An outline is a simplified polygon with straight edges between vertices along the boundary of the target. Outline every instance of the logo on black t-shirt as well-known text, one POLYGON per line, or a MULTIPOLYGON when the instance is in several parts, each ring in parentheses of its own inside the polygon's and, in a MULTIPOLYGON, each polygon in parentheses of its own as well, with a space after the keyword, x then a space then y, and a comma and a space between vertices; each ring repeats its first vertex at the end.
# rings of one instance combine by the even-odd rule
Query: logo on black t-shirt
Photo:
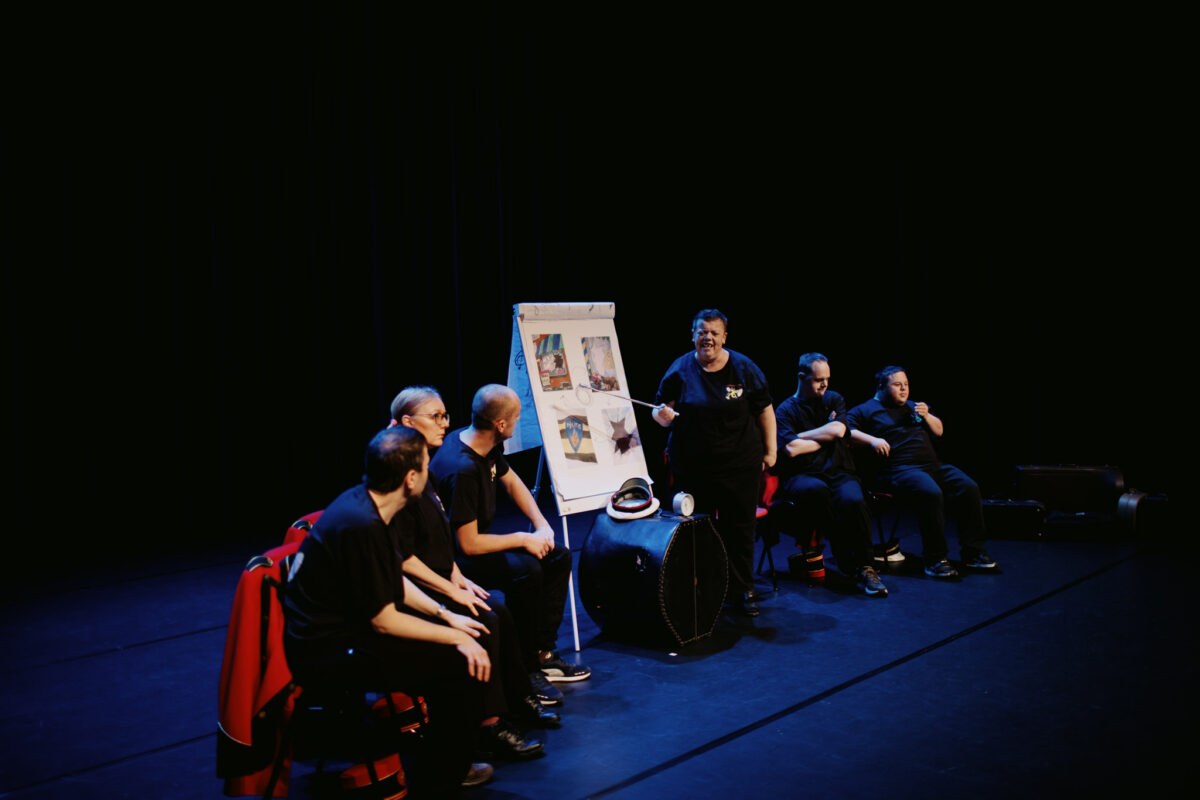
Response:
POLYGON ((727 384, 725 387, 725 400, 735 400, 741 397, 745 393, 742 384, 727 384))

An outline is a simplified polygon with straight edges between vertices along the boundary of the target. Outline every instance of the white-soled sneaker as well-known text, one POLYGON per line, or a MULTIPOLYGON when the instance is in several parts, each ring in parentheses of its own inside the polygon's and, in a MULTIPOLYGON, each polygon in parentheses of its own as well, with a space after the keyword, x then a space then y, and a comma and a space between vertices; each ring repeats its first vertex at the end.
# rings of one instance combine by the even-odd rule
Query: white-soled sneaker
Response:
POLYGON ((868 596, 886 597, 888 594, 888 590, 879 577, 877 572, 873 567, 867 566, 860 569, 857 574, 856 583, 863 591, 868 596))
POLYGON ((878 563, 883 564, 898 564, 905 561, 905 556, 901 551, 898 542, 891 542, 886 544, 878 544, 873 547, 873 560, 878 563))
POLYGON ((583 665, 573 665, 566 662, 556 653, 552 653, 549 659, 540 663, 539 669, 550 682, 572 682, 584 680, 591 676, 591 670, 583 665))

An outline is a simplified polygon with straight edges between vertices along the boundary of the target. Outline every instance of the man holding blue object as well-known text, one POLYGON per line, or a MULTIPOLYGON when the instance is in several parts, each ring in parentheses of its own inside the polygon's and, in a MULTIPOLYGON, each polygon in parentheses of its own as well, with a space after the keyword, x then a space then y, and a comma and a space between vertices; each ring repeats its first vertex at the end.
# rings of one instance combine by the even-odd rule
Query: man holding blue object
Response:
POLYGON ((923 543, 926 575, 941 579, 953 579, 960 575, 948 559, 949 551, 945 536, 946 507, 951 506, 957 519, 959 540, 964 565, 972 569, 991 570, 997 566, 984 549, 986 543, 981 494, 978 485, 959 468, 940 462, 931 440, 944 434, 944 423, 932 413, 926 403, 909 401, 909 384, 906 371, 900 366, 887 366, 876 375, 877 391, 875 397, 851 410, 845 419, 853 440, 871 447, 885 462, 880 477, 883 484, 912 503, 916 513, 923 543))

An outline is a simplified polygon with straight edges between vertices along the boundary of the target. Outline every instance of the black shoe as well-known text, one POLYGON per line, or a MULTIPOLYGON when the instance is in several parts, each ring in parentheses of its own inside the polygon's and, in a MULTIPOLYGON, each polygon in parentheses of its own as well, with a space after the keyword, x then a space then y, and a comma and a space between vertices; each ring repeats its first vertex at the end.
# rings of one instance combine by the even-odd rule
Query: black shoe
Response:
POLYGON ((558 713, 545 707, 534 695, 528 695, 521 701, 519 709, 516 713, 521 723, 531 727, 541 728, 546 727, 560 727, 561 719, 558 713))
POLYGON ((950 563, 947 559, 944 558, 938 561, 929 563, 924 570, 926 575, 939 579, 952 579, 960 577, 959 573, 950 563))
POLYGON ((998 565, 986 552, 980 549, 964 549, 962 554, 964 566, 972 569, 987 570, 995 569, 998 565))
POLYGON ((535 758, 544 754, 544 747, 540 740, 528 738, 503 720, 480 728, 480 752, 486 757, 504 758, 514 760, 523 760, 535 758))
POLYGON ((544 673, 535 669, 529 676, 534 695, 541 704, 547 706, 556 706, 562 704, 564 694, 551 684, 544 673))
POLYGON ((473 788, 484 784, 492 779, 494 772, 493 768, 490 764, 484 763, 472 763, 466 775, 463 779, 461 783, 462 788, 473 788))
POLYGON ((738 606, 739 611, 744 615, 750 617, 757 617, 760 613, 760 608, 756 599, 752 592, 747 592, 743 594, 738 606))

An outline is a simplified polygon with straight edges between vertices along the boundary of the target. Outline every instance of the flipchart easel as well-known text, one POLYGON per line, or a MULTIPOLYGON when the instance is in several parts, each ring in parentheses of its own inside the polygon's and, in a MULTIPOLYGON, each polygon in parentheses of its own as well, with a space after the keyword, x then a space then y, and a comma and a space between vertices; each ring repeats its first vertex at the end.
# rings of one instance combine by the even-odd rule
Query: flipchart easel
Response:
MULTIPOLYGON (((570 550, 568 515, 606 507, 609 498, 629 477, 649 477, 629 393, 615 328, 615 305, 610 302, 596 303, 523 303, 514 305, 508 384, 520 397, 522 413, 514 436, 505 443, 506 454, 542 445, 534 494, 539 490, 544 469, 548 469, 563 530, 564 545, 570 550)), ((580 649, 573 577, 569 579, 569 592, 575 651, 580 649)))

